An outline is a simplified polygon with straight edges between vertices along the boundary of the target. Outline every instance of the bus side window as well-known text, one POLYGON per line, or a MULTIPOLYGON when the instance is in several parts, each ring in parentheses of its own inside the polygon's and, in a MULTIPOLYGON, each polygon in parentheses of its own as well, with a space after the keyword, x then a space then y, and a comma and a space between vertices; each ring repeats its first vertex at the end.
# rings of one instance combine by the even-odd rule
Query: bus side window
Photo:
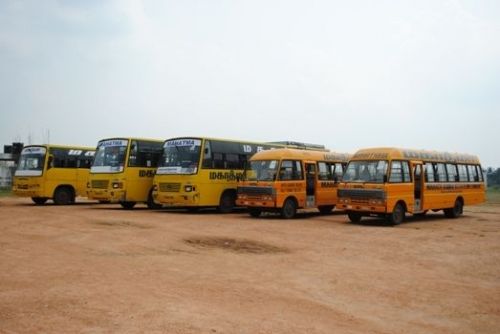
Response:
POLYGON ((238 169, 239 167, 239 158, 238 154, 228 153, 225 156, 225 168, 228 169, 238 169))
POLYGON ((327 162, 318 162, 318 180, 330 180, 333 178, 332 175, 332 170, 334 166, 326 163, 327 162))
POLYGON ((303 179, 301 163, 299 162, 301 161, 283 160, 281 164, 279 175, 280 176, 280 180, 301 180, 303 179))
POLYGON ((469 181, 472 182, 478 182, 479 180, 479 178, 477 172, 476 166, 472 165, 468 165, 467 167, 468 169, 469 181))
POLYGON ((478 178, 480 182, 483 182, 484 181, 483 176, 483 174, 482 169, 480 165, 476 165, 476 166, 478 173, 478 178))
POLYGON ((212 167, 216 169, 224 169, 224 160, 223 155, 222 153, 214 152, 213 155, 213 165, 212 167))
POLYGON ((389 180, 389 182, 394 183, 399 183, 403 182, 403 177, 401 161, 392 161, 391 166, 391 172, 389 180))
POLYGON ((435 174, 434 167, 432 163, 425 163, 425 182, 435 182, 435 174))
POLYGON ((448 182, 454 182, 458 181, 458 176, 457 169, 456 165, 452 164, 446 164, 446 166, 448 177, 448 182))
POLYGON ((335 163, 334 177, 336 177, 338 181, 341 181, 342 179, 345 166, 344 166, 340 163, 335 163))
POLYGON ((436 181, 439 182, 446 182, 447 178, 447 176, 445 166, 443 163, 437 163, 435 168, 436 170, 436 181))
POLYGON ((460 182, 467 182, 468 180, 467 166, 462 164, 458 164, 457 166, 458 170, 458 178, 460 182))

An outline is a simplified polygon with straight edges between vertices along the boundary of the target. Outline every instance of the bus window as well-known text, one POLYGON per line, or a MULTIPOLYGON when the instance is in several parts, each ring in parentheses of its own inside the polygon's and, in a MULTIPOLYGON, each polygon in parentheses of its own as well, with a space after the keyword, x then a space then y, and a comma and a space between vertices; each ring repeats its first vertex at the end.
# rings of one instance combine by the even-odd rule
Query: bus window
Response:
POLYGON ((432 163, 426 163, 425 166, 425 182, 435 182, 435 174, 434 167, 432 163))
POLYGON ((446 182, 447 178, 447 176, 445 167, 444 163, 437 163, 435 168, 436 170, 436 182, 446 182))
POLYGON ((396 183, 404 182, 403 181, 403 175, 402 170, 401 161, 392 161, 391 166, 391 170, 389 182, 396 183))
POLYGON ((458 181, 458 176, 457 169, 456 165, 452 164, 446 164, 446 166, 448 177, 448 182, 454 182, 458 181))
MULTIPOLYGON (((335 166, 334 169, 333 174, 334 172, 334 176, 336 176, 339 181, 341 180, 343 175, 344 169, 342 163, 335 163, 335 164, 331 166, 335 166)), ((385 171, 384 172, 385 174, 385 171)))
POLYGON ((333 165, 328 164, 325 162, 318 162, 318 179, 321 180, 332 180, 333 178, 332 174, 333 170, 336 167, 333 165))
POLYGON ((458 171, 458 177, 460 182, 467 182, 468 180, 467 166, 462 164, 458 164, 460 165, 457 165, 458 171))
POLYGON ((485 181, 483 179, 483 175, 481 167, 482 166, 476 165, 476 168, 478 172, 479 180, 481 182, 485 181))
POLYGON ((410 173, 409 162, 408 161, 404 161, 402 162, 403 172, 403 182, 407 182, 405 183, 411 182, 411 177, 410 173))
POLYGON ((280 180, 301 180, 303 179, 302 174, 302 170, 301 166, 300 161, 286 160, 282 161, 280 170, 279 174, 280 176, 280 180))
POLYGON ((162 144, 157 142, 137 141, 135 140, 131 142, 129 158, 129 167, 144 167, 153 168, 158 166, 158 162, 162 149, 162 144))
POLYGON ((479 178, 477 172, 476 166, 472 165, 468 165, 467 167, 468 169, 469 181, 472 182, 478 182, 479 180, 479 178))

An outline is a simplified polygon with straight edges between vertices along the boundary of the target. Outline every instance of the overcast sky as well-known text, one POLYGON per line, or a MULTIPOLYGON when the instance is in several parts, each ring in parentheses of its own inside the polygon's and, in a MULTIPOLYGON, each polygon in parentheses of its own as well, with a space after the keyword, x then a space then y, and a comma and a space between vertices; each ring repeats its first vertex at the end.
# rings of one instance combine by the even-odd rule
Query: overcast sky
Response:
POLYGON ((323 144, 336 151, 351 152, 363 147, 388 146, 442 150, 477 154, 485 166, 500 166, 500 0, 411 1, 312 1, 235 0, 219 1, 100 1, 17 1, 1 0, 0 5, 0 145, 19 140, 25 142, 94 145, 101 138, 121 136, 138 136, 164 139, 177 136, 206 136, 263 141, 292 140, 323 144))

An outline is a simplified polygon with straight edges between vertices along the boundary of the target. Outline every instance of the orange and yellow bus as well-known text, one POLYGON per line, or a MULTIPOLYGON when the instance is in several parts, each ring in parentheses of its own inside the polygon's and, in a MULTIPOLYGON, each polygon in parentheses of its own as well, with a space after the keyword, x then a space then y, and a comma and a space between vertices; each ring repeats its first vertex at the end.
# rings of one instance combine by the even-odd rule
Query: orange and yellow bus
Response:
POLYGON ((446 217, 455 218, 462 214, 464 205, 472 205, 484 202, 485 198, 485 186, 480 162, 476 156, 465 154, 392 148, 373 148, 359 150, 351 158, 338 190, 339 208, 346 210, 350 220, 354 222, 359 222, 363 216, 375 215, 385 217, 389 223, 394 225, 403 222, 406 213, 417 215, 423 215, 430 210, 435 211, 443 210, 446 217))
POLYGON ((162 141, 160 140, 133 138, 108 138, 98 142, 96 155, 90 171, 89 181, 87 185, 87 194, 90 199, 98 200, 101 202, 120 203, 123 208, 127 209, 131 209, 138 203, 146 203, 149 209, 160 208, 154 202, 152 198, 152 182, 162 149, 162 141))
POLYGON ((306 149, 312 148, 321 149, 321 145, 306 144, 295 142, 260 143, 232 140, 197 137, 182 137, 166 140, 163 146, 163 152, 154 180, 154 200, 165 207, 176 207, 187 208, 193 211, 205 207, 216 207, 221 212, 231 212, 235 206, 237 181, 241 178, 245 164, 250 157, 257 152, 273 148, 279 148, 290 146, 306 149))
POLYGON ((95 152, 95 148, 89 147, 66 146, 46 144, 48 145, 32 145, 24 147, 21 153, 14 178, 13 187, 13 193, 18 196, 27 197, 31 197, 34 203, 39 205, 44 204, 47 200, 52 199, 55 204, 60 205, 73 204, 77 196, 86 196, 86 186, 88 179, 89 171, 95 152))
POLYGON ((333 210, 337 202, 337 184, 341 178, 349 157, 347 154, 324 151, 312 151, 284 148, 259 152, 252 156, 237 189, 238 195, 237 205, 248 207, 250 215, 257 217, 264 211, 280 212, 282 217, 288 219, 294 217, 298 209, 305 208, 316 208, 322 213, 328 213, 333 210))

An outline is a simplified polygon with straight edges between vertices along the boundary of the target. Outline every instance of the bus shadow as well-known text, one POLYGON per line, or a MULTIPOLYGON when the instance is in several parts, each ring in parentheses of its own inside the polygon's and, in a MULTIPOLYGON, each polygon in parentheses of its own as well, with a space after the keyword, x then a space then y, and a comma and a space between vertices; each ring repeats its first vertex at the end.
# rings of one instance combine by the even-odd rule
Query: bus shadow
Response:
POLYGON ((394 227, 419 223, 435 222, 438 221, 448 220, 451 219, 446 217, 441 213, 437 213, 433 214, 428 214, 423 216, 413 215, 407 215, 404 221, 399 225, 390 225, 385 218, 371 217, 363 217, 360 222, 352 222, 347 219, 347 222, 352 225, 355 225, 371 227, 394 227))

